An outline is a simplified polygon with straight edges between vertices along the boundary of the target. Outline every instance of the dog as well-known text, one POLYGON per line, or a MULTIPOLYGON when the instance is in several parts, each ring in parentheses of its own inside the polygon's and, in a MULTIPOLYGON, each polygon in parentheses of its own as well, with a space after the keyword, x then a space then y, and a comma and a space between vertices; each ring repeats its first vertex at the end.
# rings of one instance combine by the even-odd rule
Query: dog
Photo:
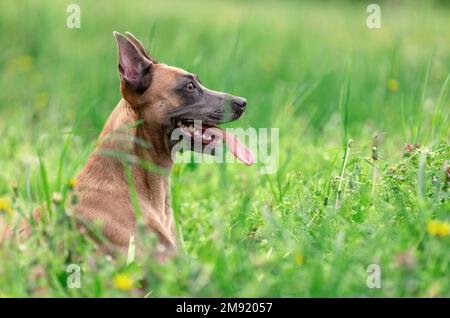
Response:
MULTIPOLYGON (((147 228, 156 234, 164 250, 163 259, 177 251, 177 245, 174 218, 170 200, 170 186, 169 181, 170 171, 174 163, 174 155, 180 142, 180 138, 173 138, 174 134, 190 141, 188 150, 202 152, 209 147, 213 155, 216 146, 223 142, 236 158, 248 165, 254 164, 255 160, 253 153, 232 134, 216 126, 239 119, 246 109, 246 99, 222 92, 213 91, 204 86, 196 75, 179 68, 160 63, 152 57, 137 38, 127 31, 124 36, 117 32, 113 32, 117 47, 121 99, 107 120, 101 133, 96 147, 77 178, 74 193, 78 199, 75 216, 80 229, 86 230, 87 225, 100 222, 107 244, 99 243, 102 251, 113 254, 127 254, 137 234, 136 206, 133 206, 131 189, 135 190, 139 209, 147 228)), ((21 240, 31 235, 32 229, 28 221, 24 221, 17 231, 21 240)), ((45 207, 34 209, 33 218, 37 223, 42 217, 49 217, 45 207)), ((7 226, 5 231, 1 231, 0 242, 12 235, 13 230, 11 226, 7 226)), ((137 237, 137 247, 145 238, 137 237)))
POLYGON ((124 36, 117 32, 113 32, 117 47, 121 99, 109 117, 100 135, 97 147, 90 156, 87 163, 78 176, 75 191, 79 198, 76 208, 77 213, 84 221, 101 223, 104 237, 121 253, 127 253, 131 238, 136 234, 136 212, 131 199, 130 182, 134 183, 141 213, 148 229, 156 234, 160 243, 168 250, 176 251, 177 247, 174 218, 170 198, 170 170, 175 162, 172 153, 179 141, 171 138, 176 129, 182 137, 194 141, 190 145, 201 144, 189 150, 201 152, 205 147, 214 146, 223 141, 236 157, 248 165, 252 164, 255 160, 252 153, 232 134, 217 126, 240 118, 246 109, 247 102, 244 98, 206 88, 196 75, 179 68, 160 63, 152 57, 137 38, 127 31, 124 36), (138 163, 148 162, 156 169, 149 169, 138 163), (128 169, 122 158, 132 158, 128 169), (200 127, 193 125, 194 121, 201 121, 200 127))

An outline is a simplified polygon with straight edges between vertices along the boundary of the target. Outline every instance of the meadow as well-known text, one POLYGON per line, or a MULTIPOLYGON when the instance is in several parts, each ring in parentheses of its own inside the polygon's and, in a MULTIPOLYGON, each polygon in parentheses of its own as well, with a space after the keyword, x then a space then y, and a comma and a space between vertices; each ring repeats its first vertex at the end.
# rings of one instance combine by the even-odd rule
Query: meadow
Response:
POLYGON ((450 297, 450 146, 449 141, 450 7, 442 1, 381 1, 381 29, 367 28, 367 3, 360 1, 143 1, 116 2, 77 0, 81 8, 81 29, 66 27, 67 6, 74 1, 26 1, 1 1, 0 12, 0 214, 4 222, 18 223, 21 218, 29 218, 34 207, 47 203, 54 207, 49 221, 34 225, 33 237, 23 242, 9 240, 0 247, 0 296, 5 297, 363 297, 450 297), (74 205, 73 186, 107 118, 120 98, 113 31, 130 31, 141 39, 157 60, 195 72, 208 87, 246 97, 249 103, 243 118, 225 127, 279 128, 279 166, 273 174, 263 174, 258 163, 250 168, 242 164, 175 164, 171 179, 172 199, 181 251, 164 265, 154 261, 151 250, 156 238, 149 236, 149 254, 128 266, 125 260, 95 255, 95 243, 75 229, 72 216, 74 205), (80 267, 81 288, 69 288, 67 282, 72 277, 69 263, 80 267), (372 265, 381 270, 381 286, 372 286, 372 265))

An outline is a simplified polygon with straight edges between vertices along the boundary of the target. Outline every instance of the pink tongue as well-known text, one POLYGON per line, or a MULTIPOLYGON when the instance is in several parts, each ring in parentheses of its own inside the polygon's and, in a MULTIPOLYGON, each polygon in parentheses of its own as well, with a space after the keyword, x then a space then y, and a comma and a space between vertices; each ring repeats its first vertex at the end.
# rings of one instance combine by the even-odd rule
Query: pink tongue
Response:
POLYGON ((220 136, 223 140, 228 148, 236 158, 245 164, 250 166, 256 161, 255 157, 251 150, 246 147, 243 143, 241 143, 237 137, 231 133, 227 132, 225 129, 217 127, 211 127, 206 130, 216 136, 220 136))
POLYGON ((251 165, 256 161, 255 157, 251 150, 249 149, 242 143, 239 140, 236 136, 228 132, 227 133, 225 129, 222 130, 225 135, 225 136, 224 140, 228 149, 232 152, 235 157, 245 164, 250 166, 251 165))

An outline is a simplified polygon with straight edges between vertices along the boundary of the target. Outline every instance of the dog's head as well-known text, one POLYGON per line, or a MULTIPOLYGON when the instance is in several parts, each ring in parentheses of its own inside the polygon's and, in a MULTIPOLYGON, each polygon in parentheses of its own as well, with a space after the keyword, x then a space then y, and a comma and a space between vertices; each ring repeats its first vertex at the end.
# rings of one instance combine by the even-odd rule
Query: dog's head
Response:
POLYGON ((246 109, 246 99, 206 88, 196 75, 179 68, 160 63, 151 57, 140 41, 131 34, 127 32, 125 37, 114 31, 118 49, 118 67, 121 83, 121 93, 123 97, 139 114, 145 125, 150 125, 155 129, 160 129, 164 131, 167 138, 164 142, 169 151, 180 140, 173 140, 174 129, 180 131, 183 137, 190 138, 194 141, 200 142, 202 150, 208 144, 216 144, 218 140, 231 141, 237 146, 242 146, 237 139, 216 126, 225 123, 238 119, 246 109), (194 121, 202 124, 194 126, 194 121))

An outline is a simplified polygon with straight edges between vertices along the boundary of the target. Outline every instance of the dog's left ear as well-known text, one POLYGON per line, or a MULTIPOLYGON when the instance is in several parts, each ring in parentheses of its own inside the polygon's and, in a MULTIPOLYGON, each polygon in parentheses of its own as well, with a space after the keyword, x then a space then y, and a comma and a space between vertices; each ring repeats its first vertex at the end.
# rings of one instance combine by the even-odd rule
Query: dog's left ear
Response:
POLYGON ((155 64, 159 63, 150 55, 150 54, 141 42, 141 41, 136 38, 131 32, 125 32, 125 34, 129 41, 130 41, 139 49, 142 54, 155 64))
POLYGON ((117 42, 118 54, 118 68, 121 81, 131 88, 135 93, 142 94, 149 87, 151 79, 151 70, 153 62, 143 54, 141 52, 133 43, 119 33, 114 31, 113 34, 117 42))

